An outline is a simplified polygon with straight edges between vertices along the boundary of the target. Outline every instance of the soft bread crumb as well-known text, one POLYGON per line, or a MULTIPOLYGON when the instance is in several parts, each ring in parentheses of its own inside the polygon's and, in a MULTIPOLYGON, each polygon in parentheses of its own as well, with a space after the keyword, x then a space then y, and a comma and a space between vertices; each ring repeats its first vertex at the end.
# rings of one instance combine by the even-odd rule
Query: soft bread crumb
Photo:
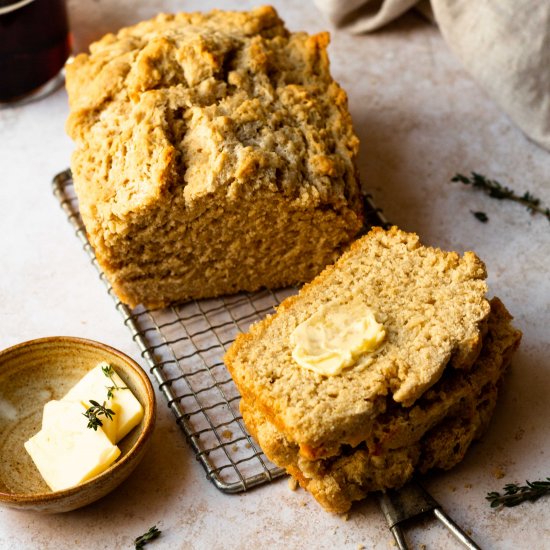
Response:
POLYGON ((291 476, 289 476, 288 481, 288 486, 291 491, 295 491, 298 489, 299 485, 298 481, 295 478, 291 476))

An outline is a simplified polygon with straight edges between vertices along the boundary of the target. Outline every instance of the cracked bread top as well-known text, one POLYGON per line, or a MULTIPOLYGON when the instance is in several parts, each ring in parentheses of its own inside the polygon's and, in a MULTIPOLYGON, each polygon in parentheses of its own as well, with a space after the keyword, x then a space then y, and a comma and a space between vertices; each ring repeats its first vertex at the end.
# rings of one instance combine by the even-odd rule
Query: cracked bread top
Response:
POLYGON ((71 109, 66 131, 78 143, 71 164, 83 216, 88 232, 126 232, 133 218, 153 204, 183 194, 191 210, 196 200, 223 187, 227 200, 245 201, 254 191, 265 186, 306 207, 328 205, 335 210, 352 204, 359 213, 360 192, 353 160, 359 148, 347 107, 347 95, 330 76, 327 52, 328 34, 289 33, 273 8, 263 7, 247 12, 225 12, 165 14, 106 36, 90 46, 90 54, 79 54, 67 68, 67 87, 71 109))
POLYGON ((248 334, 239 335, 225 357, 225 361, 244 399, 253 403, 290 441, 299 444, 303 455, 311 459, 337 453, 342 444, 354 445, 368 438, 375 418, 385 409, 388 397, 409 407, 440 378, 445 368, 470 368, 479 353, 490 307, 486 297, 486 267, 473 252, 466 252, 464 256, 421 245, 416 235, 393 228, 387 231, 376 228, 353 244, 334 265, 329 267, 296 295, 284 301, 275 314, 252 326, 248 334), (362 299, 386 330, 385 344, 377 352, 373 363, 364 366, 359 362, 336 376, 327 377, 302 368, 292 358, 290 336, 296 326, 314 314, 322 304, 336 300, 341 303, 362 299))

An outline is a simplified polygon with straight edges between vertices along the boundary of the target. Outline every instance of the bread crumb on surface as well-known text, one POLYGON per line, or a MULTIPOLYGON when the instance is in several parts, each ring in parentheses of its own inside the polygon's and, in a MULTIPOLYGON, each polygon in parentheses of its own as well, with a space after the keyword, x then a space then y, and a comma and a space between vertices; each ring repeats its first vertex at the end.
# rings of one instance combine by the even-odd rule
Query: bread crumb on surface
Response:
POLYGON ((297 480, 294 477, 290 476, 289 475, 288 482, 288 486, 291 491, 296 491, 299 485, 297 480))

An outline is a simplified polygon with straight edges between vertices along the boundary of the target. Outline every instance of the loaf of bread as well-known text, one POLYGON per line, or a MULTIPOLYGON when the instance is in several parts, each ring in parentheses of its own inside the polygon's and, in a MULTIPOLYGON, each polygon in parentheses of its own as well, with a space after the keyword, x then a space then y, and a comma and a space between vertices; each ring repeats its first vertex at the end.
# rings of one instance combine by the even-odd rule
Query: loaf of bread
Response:
MULTIPOLYGON (((224 359, 242 395, 241 410, 246 425, 271 461, 283 467, 328 510, 340 513, 371 491, 400 487, 415 474, 433 468, 449 468, 462 459, 470 443, 484 431, 494 408, 499 382, 522 335, 511 324, 511 317, 499 300, 486 301, 485 265, 471 252, 461 256, 422 245, 416 236, 393 228, 387 231, 377 228, 356 242, 341 258, 293 297, 283 301, 276 314, 252 326, 248 334, 239 335, 224 359), (364 353, 372 359, 365 362, 361 356, 336 375, 326 375, 304 368, 296 361, 293 333, 327 304, 364 300, 386 333, 380 348, 364 353)), ((349 324, 358 320, 350 317, 349 324)))
POLYGON ((157 307, 192 299, 266 287, 275 288, 311 280, 351 242, 363 225, 362 198, 355 165, 358 143, 348 110, 346 94, 330 75, 327 52, 328 34, 289 33, 273 8, 265 7, 246 12, 225 12, 165 14, 106 36, 90 46, 90 54, 80 54, 66 69, 70 111, 66 129, 76 143, 71 166, 83 221, 96 257, 118 296, 127 304, 157 307))

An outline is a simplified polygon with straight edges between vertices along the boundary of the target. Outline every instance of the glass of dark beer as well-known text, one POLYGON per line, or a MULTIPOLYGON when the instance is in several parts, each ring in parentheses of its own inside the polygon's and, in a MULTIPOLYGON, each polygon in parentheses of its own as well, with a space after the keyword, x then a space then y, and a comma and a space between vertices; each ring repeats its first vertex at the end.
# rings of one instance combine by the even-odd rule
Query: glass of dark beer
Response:
POLYGON ((62 69, 71 52, 71 42, 65 0, 0 0, 0 103, 11 103, 42 96, 62 81, 62 69))

